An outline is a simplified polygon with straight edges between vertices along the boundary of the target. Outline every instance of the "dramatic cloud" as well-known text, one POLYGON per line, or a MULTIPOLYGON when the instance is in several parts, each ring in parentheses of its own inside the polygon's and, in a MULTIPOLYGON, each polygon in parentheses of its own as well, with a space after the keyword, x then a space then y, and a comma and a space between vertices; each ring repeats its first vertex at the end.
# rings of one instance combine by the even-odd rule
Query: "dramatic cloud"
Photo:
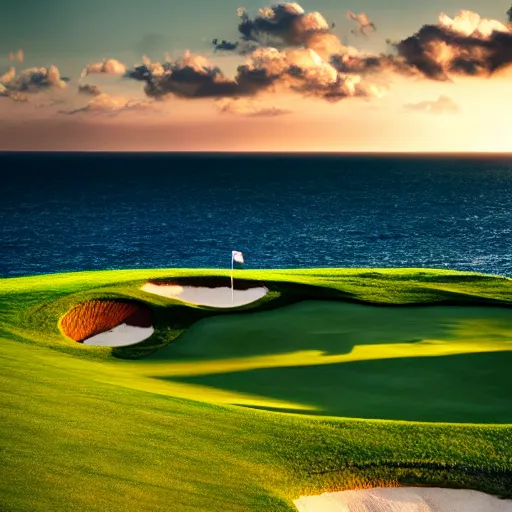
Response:
POLYGON ((84 85, 79 85, 78 89, 78 93, 92 96, 98 96, 102 94, 100 89, 96 86, 95 85, 83 84, 84 85))
POLYGON ((488 76, 512 64, 512 32, 504 25, 498 21, 483 19, 477 14, 469 11, 460 11, 453 20, 444 14, 439 15, 439 25, 425 25, 414 35, 400 42, 396 46, 399 56, 409 66, 418 70, 428 78, 440 80, 447 80, 452 75, 488 76))
POLYGON ((86 106, 76 109, 68 111, 62 111, 61 113, 72 115, 82 113, 86 113, 116 115, 123 111, 134 110, 142 110, 152 106, 151 102, 131 99, 123 97, 110 95, 102 93, 88 102, 86 106))
POLYGON ((288 2, 260 9, 257 17, 251 18, 245 8, 239 8, 237 12, 241 20, 238 29, 241 37, 241 41, 235 42, 215 39, 213 43, 216 50, 227 51, 235 51, 241 54, 247 54, 253 51, 259 46, 268 46, 283 49, 287 47, 304 47, 313 49, 323 57, 328 58, 330 54, 344 52, 344 47, 337 36, 330 32, 331 27, 322 15, 318 12, 306 13, 299 4, 288 2))
POLYGON ((408 76, 421 76, 436 80, 449 80, 455 75, 476 76, 490 76, 497 71, 512 65, 512 31, 499 21, 483 19, 477 14, 469 11, 461 11, 453 19, 441 13, 438 25, 425 25, 414 35, 391 45, 397 50, 397 55, 361 55, 356 52, 341 52, 331 56, 331 64, 341 73, 376 74, 392 72, 408 76))
POLYGON ((352 33, 357 35, 358 34, 366 36, 368 32, 372 32, 376 31, 376 25, 372 22, 371 22, 366 13, 356 14, 348 10, 347 14, 347 18, 357 23, 357 30, 353 30, 352 33))
POLYGON ((284 109, 273 106, 265 106, 258 102, 252 99, 242 98, 223 98, 216 101, 216 106, 219 111, 218 112, 247 117, 274 117, 289 114, 289 110, 284 109))
POLYGON ((376 86, 363 84, 360 76, 352 74, 341 74, 328 62, 312 49, 301 49, 282 51, 275 48, 259 48, 253 52, 245 65, 239 66, 236 76, 232 79, 224 76, 220 69, 203 57, 187 52, 181 60, 173 63, 155 63, 147 62, 127 72, 127 77, 146 82, 145 91, 148 96, 160 98, 170 94, 188 98, 253 96, 261 92, 293 91, 308 96, 315 96, 334 101, 350 96, 378 96, 382 93, 376 86))
POLYGON ((183 58, 173 63, 154 63, 147 60, 142 64, 127 72, 126 77, 146 82, 145 91, 148 96, 158 98, 170 94, 188 98, 207 97, 232 96, 238 91, 238 85, 234 80, 226 78, 222 73, 220 69, 212 64, 205 58, 187 51, 183 58))
MULTIPOLYGON (((239 66, 233 77, 225 76, 221 69, 202 56, 186 52, 181 59, 157 62, 144 55, 141 63, 129 68, 117 59, 107 59, 87 65, 81 74, 82 78, 92 74, 110 74, 142 82, 147 96, 157 99, 173 96, 181 98, 223 98, 216 104, 221 112, 249 116, 275 116, 286 112, 274 107, 265 108, 254 101, 254 97, 274 93, 293 93, 334 102, 349 97, 382 97, 391 73, 446 81, 455 75, 488 76, 512 64, 512 31, 501 22, 481 18, 478 14, 461 10, 454 19, 442 13, 437 25, 424 25, 417 33, 393 45, 395 54, 366 55, 354 48, 344 46, 321 14, 317 12, 306 12, 299 4, 288 2, 263 8, 252 18, 244 8, 238 8, 240 40, 235 42, 213 39, 215 51, 229 51, 248 55, 245 64, 239 66)), ((24 93, 36 92, 49 87, 62 88, 66 85, 57 68, 31 68, 17 75, 14 67, 0 77, 0 94, 21 101, 24 93)), ((148 105, 121 97, 105 95, 95 86, 84 84, 78 87, 78 93, 94 97, 86 106, 66 113, 90 112, 115 113, 148 105)), ((435 101, 406 106, 408 110, 455 111, 444 96, 435 101)), ((349 12, 347 16, 358 24, 358 33, 365 34, 376 28, 366 14, 349 12)), ((148 47, 162 41, 161 36, 151 35, 143 39, 148 47)), ((17 58, 23 60, 23 54, 19 52, 17 58)))
POLYGON ((329 28, 328 24, 319 13, 314 13, 305 20, 306 15, 304 9, 299 5, 295 3, 284 3, 271 7, 260 9, 258 16, 252 18, 245 13, 238 28, 242 38, 248 41, 254 41, 263 45, 278 45, 282 43, 295 46, 304 45, 310 32, 321 30, 327 32, 329 28))
POLYGON ((253 53, 248 63, 238 68, 237 82, 244 90, 252 93, 262 90, 278 91, 287 90, 298 92, 308 96, 315 96, 331 101, 335 101, 352 96, 379 96, 380 92, 377 87, 363 83, 360 75, 350 74, 341 74, 329 63, 324 60, 312 49, 289 50, 283 52, 273 48, 262 48, 253 53))
MULTIPOLYGON (((214 48, 221 51, 235 51, 242 54, 249 54, 255 50, 254 45, 272 47, 282 50, 293 47, 300 47, 314 50, 320 57, 327 61, 340 73, 365 75, 390 72, 411 76, 421 76, 438 80, 449 80, 452 75, 488 76, 512 64, 512 31, 501 22, 482 18, 477 14, 469 11, 460 11, 454 19, 441 13, 437 25, 425 25, 415 34, 393 45, 397 54, 362 55, 354 48, 344 46, 336 35, 330 31, 330 26, 319 12, 306 13, 300 5, 295 3, 282 3, 274 6, 261 9, 256 17, 252 18, 243 7, 237 10, 241 21, 238 27, 242 40, 237 42, 213 40, 214 48)), ((376 30, 376 26, 365 13, 357 14, 349 11, 346 16, 358 24, 358 33, 366 35, 370 31, 376 30)))
POLYGON ((449 96, 441 95, 437 100, 433 101, 425 101, 413 104, 409 104, 405 105, 406 109, 414 111, 420 111, 435 114, 455 114, 459 112, 459 108, 457 104, 449 96))
POLYGON ((106 59, 101 62, 90 64, 86 66, 82 72, 81 77, 83 78, 88 75, 93 74, 103 74, 124 75, 126 72, 126 66, 118 60, 114 59, 106 59))
POLYGON ((454 20, 442 12, 439 17, 439 25, 451 32, 462 36, 486 39, 491 37, 494 32, 499 32, 508 33, 509 29, 502 23, 496 20, 484 19, 476 13, 464 10, 459 12, 454 20))
POLYGON ((62 78, 57 67, 52 65, 48 68, 31 68, 23 71, 18 75, 12 70, 3 77, 0 80, 10 93, 23 92, 33 93, 50 88, 57 88, 62 89, 66 87, 67 78, 62 78))

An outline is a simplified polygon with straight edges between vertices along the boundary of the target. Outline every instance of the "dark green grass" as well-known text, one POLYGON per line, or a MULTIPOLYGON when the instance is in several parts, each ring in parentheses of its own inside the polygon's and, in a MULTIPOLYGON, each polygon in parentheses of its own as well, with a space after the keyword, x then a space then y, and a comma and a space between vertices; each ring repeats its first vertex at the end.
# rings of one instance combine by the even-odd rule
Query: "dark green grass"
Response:
MULTIPOLYGON (((331 302, 309 301, 268 312, 210 318, 197 323, 172 344, 149 357, 148 361, 169 361, 167 379, 232 392, 232 403, 236 403, 239 393, 310 406, 301 413, 359 418, 474 423, 512 423, 512 375, 509 370, 512 362, 512 313, 507 308, 429 307, 390 309, 331 302), (172 370, 182 362, 188 364, 191 374, 182 376, 172 370)), ((253 405, 264 408, 264 403, 255 399, 253 405)))
POLYGON ((229 314, 204 320, 193 325, 175 343, 151 355, 148 359, 175 359, 183 357, 199 359, 221 359, 225 357, 253 356, 284 353, 303 350, 317 350, 330 354, 350 353, 356 345, 370 345, 419 342, 423 340, 460 341, 460 331, 464 331, 464 340, 483 342, 512 342, 512 310, 504 308, 460 307, 439 307, 389 308, 364 306, 339 302, 305 301, 299 304, 264 312, 253 312, 242 315, 229 314))
POLYGON ((512 351, 437 357, 406 358, 284 368, 274 368, 179 378, 173 380, 267 397, 314 406, 317 414, 346 417, 437 422, 476 423, 512 423, 512 378, 508 369, 512 367, 512 351))
MULTIPOLYGON (((216 346, 198 338, 185 349, 181 344, 206 322, 245 323, 249 317, 277 314, 284 306, 312 298, 383 304, 453 304, 490 307, 471 309, 479 315, 473 327, 494 344, 503 343, 508 324, 500 317, 512 304, 512 280, 463 273, 417 270, 319 270, 307 271, 250 271, 236 274, 271 283, 272 294, 263 302, 220 316, 210 309, 184 306, 172 300, 146 294, 138 289, 147 279, 167 276, 216 275, 221 272, 183 270, 96 272, 0 280, 0 401, 2 405, 0 428, 0 509, 8 512, 61 510, 78 511, 293 511, 292 500, 302 495, 390 482, 472 488, 512 498, 512 428, 508 425, 464 425, 324 418, 292 415, 210 403, 210 390, 253 386, 252 374, 267 372, 275 378, 277 369, 268 367, 229 373, 221 370, 232 358, 271 357, 314 348, 331 355, 349 355, 352 347, 378 345, 383 352, 392 343, 408 348, 429 337, 460 338, 449 324, 399 326, 386 319, 389 312, 421 311, 415 308, 373 308, 380 323, 365 322, 366 337, 353 330, 341 337, 331 332, 312 339, 296 333, 287 339, 265 338, 261 330, 254 330, 254 341, 239 347, 226 339, 216 346), (59 333, 58 320, 72 305, 89 298, 137 298, 153 308, 157 333, 140 348, 121 350, 81 346, 59 333), (199 378, 224 378, 196 392, 195 401, 176 398, 172 382, 164 380, 167 364, 198 364, 201 357, 217 368, 216 373, 202 374, 199 378), (152 354, 150 358, 131 362, 118 359, 152 354), (378 330, 387 324, 390 336, 379 339, 378 330)), ((510 368, 509 352, 499 352, 446 356, 408 358, 356 361, 300 367, 300 371, 312 371, 321 386, 328 385, 337 366, 344 365, 352 378, 343 377, 350 395, 346 404, 356 414, 363 409, 357 396, 381 384, 381 397, 402 393, 407 401, 415 394, 395 383, 397 372, 406 372, 415 384, 414 392, 426 394, 430 382, 432 395, 455 402, 465 415, 474 393, 475 421, 505 423, 511 417, 506 408, 507 380, 496 380, 490 369, 510 368), (460 371, 469 391, 464 398, 462 385, 443 392, 432 365, 442 361, 442 372, 460 371), (481 384, 481 394, 473 392, 477 382, 481 384), (466 364, 476 371, 468 376, 466 364), (491 401, 486 414, 484 399, 491 401), (416 375, 426 371, 423 381, 416 375)), ((300 396, 284 396, 293 402, 318 404, 319 394, 309 396, 305 380, 300 396)), ((257 395, 274 394, 267 379, 261 378, 257 395)), ((288 380, 295 367, 281 367, 277 380, 288 380)), ((411 407, 410 419, 422 411, 419 401, 411 407)), ((382 410, 394 407, 392 398, 379 404, 382 410)), ((325 318, 319 317, 316 331, 325 328, 325 318)), ((474 343, 466 328, 463 343, 474 343)), ((437 414, 444 414, 450 407, 442 404, 437 414)), ((436 409, 425 407, 434 419, 436 409)), ((334 407, 329 398, 324 408, 334 407)), ((402 400, 402 419, 407 406, 402 400)))

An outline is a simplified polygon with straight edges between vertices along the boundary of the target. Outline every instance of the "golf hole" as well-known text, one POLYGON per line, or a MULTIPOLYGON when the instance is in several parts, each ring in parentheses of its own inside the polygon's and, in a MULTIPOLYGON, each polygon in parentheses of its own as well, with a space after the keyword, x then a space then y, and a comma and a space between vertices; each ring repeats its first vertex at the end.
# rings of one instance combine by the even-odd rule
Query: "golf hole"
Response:
POLYGON ((93 300, 74 306, 62 319, 60 325, 63 332, 72 339, 85 345, 118 347, 134 345, 148 338, 154 333, 151 312, 147 307, 142 304, 131 301, 93 300))
POLYGON ((213 278, 191 278, 169 282, 163 281, 151 281, 143 285, 141 289, 146 292, 162 296, 179 300, 187 303, 218 308, 229 308, 241 306, 256 302, 265 296, 269 292, 268 288, 262 285, 251 281, 235 279, 233 291, 231 288, 231 282, 229 278, 215 277, 213 278))

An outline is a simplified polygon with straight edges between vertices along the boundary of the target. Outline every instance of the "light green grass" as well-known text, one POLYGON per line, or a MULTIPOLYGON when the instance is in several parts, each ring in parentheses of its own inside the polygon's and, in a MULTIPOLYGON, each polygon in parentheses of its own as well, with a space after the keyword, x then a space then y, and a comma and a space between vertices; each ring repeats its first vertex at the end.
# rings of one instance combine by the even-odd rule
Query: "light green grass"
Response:
POLYGON ((389 481, 469 487, 507 496, 512 487, 511 415, 507 400, 511 389, 510 364, 512 280, 468 273, 416 270, 321 269, 309 271, 243 271, 236 276, 264 280, 273 292, 261 303, 220 314, 209 309, 191 307, 138 290, 147 278, 223 274, 219 271, 163 270, 93 272, 0 280, 0 400, 3 406, 0 427, 0 511, 77 510, 81 511, 158 510, 292 511, 292 500, 306 494, 389 481), (157 333, 140 348, 123 350, 83 346, 63 337, 57 326, 60 317, 76 302, 101 297, 132 297, 147 303, 154 311, 157 333), (481 423, 464 425, 329 418, 320 415, 481 423), (356 305, 362 302, 389 304, 445 304, 433 307, 375 307, 356 305), (301 413, 294 415, 237 407, 232 403, 301 413), (331 301, 295 304, 311 298, 331 301))

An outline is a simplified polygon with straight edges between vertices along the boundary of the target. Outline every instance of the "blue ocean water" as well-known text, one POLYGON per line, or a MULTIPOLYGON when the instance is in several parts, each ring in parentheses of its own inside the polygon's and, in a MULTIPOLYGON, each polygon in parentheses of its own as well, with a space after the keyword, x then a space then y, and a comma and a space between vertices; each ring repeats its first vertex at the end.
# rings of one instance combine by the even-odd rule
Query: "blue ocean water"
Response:
POLYGON ((248 268, 338 267, 425 267, 463 269, 512 276, 512 157, 494 156, 464 157, 299 155, 115 154, 0 154, 0 277, 96 269, 183 267, 227 268, 230 264, 231 250, 243 250, 248 268))

